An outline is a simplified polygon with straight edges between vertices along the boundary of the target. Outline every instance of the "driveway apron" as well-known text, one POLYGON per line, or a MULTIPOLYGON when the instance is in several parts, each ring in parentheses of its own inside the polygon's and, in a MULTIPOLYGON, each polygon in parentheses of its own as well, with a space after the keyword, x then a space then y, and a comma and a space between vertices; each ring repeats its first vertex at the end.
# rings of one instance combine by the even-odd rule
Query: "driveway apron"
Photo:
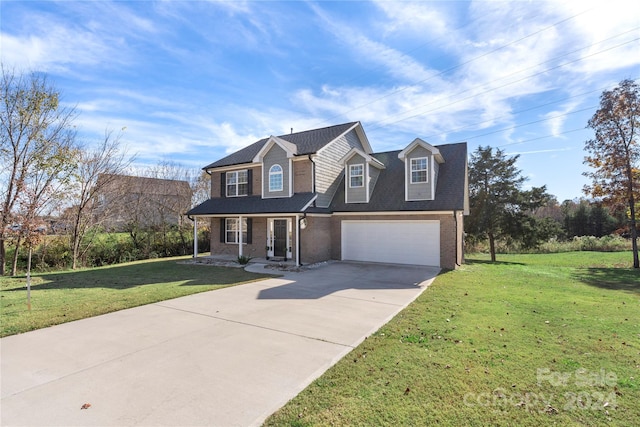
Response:
POLYGON ((51 426, 175 426, 238 426, 259 425, 270 415, 415 299, 437 275, 439 269, 426 267, 332 262, 298 273, 288 273, 281 277, 170 300, 0 339, 1 375, 0 421, 3 426, 34 425, 51 426))

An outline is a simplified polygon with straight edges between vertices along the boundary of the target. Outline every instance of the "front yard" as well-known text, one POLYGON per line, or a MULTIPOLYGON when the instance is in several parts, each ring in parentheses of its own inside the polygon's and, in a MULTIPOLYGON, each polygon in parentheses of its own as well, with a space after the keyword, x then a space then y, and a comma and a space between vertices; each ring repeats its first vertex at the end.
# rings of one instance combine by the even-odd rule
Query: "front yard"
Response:
MULTIPOLYGON (((486 256, 472 256, 460 270, 445 272, 413 303, 266 421, 266 425, 314 426, 319 425, 508 425, 529 426, 552 425, 630 425, 640 418, 640 274, 630 268, 631 253, 576 252, 544 255, 500 255, 498 263, 490 263, 486 256)), ((163 259, 81 271, 38 274, 33 279, 32 312, 26 310, 25 278, 0 278, 0 308, 1 336, 5 336, 104 313, 264 278, 241 269, 178 264, 175 259, 163 259)))
POLYGON ((442 425, 461 426, 511 425, 526 426, 557 425, 633 425, 640 418, 640 272, 624 267, 630 265, 630 252, 616 253, 579 252, 543 255, 502 255, 494 265, 484 256, 472 256, 462 269, 441 274, 416 301, 344 358, 270 418, 265 425, 315 426, 320 425, 442 425))
POLYGON ((136 262, 92 269, 39 274, 32 276, 32 311, 27 311, 26 281, 24 277, 12 278, 0 276, 0 336, 5 336, 142 305, 187 295, 258 280, 267 276, 246 272, 241 268, 227 268, 211 266, 179 264, 177 260, 187 260, 187 257, 136 262))

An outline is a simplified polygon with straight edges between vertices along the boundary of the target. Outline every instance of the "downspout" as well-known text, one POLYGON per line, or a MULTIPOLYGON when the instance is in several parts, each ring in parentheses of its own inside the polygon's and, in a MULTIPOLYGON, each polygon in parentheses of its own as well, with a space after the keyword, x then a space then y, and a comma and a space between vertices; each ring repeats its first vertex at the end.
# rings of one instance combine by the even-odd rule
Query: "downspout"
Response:
MULTIPOLYGON (((312 193, 316 194, 316 181, 315 177, 316 173, 316 165, 313 159, 311 154, 309 154, 308 157, 312 164, 312 193)), ((314 201, 312 206, 316 206, 316 202, 314 201)), ((306 217, 306 212, 305 215, 306 217)))
POLYGON ((301 265, 300 260, 300 252, 301 254, 300 247, 300 218, 299 214, 296 214, 295 219, 296 217, 296 267, 298 267, 301 265))
MULTIPOLYGON (((457 210, 454 209, 453 213, 454 217, 455 229, 455 264, 458 268, 462 265, 458 261, 458 255, 459 257, 458 249, 459 245, 458 238, 458 227, 459 227, 457 214, 457 210)), ((460 242, 461 246, 462 242, 460 242)))
POLYGON ((243 217, 241 214, 238 218, 238 237, 237 239, 239 248, 238 251, 238 256, 239 258, 243 257, 243 246, 242 231, 242 227, 243 217))
POLYGON ((307 217, 306 212, 304 212, 302 218, 299 218, 297 214, 296 216, 297 224, 297 240, 296 244, 297 250, 297 254, 298 266, 302 265, 301 258, 301 246, 300 248, 301 242, 300 233, 301 229, 300 224, 301 221, 307 217))

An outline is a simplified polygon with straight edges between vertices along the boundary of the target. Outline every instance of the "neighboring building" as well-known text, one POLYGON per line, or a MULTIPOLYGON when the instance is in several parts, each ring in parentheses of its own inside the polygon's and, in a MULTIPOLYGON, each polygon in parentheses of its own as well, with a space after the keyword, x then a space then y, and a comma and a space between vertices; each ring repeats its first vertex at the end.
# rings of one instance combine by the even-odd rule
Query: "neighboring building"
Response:
POLYGON ((454 268, 463 262, 463 216, 468 214, 467 152, 466 143, 433 146, 417 138, 402 150, 374 154, 360 122, 353 122, 329 127, 262 139, 203 168, 211 175, 211 198, 187 212, 191 218, 211 220, 211 253, 287 259, 306 264, 332 259, 438 266, 445 268, 454 268))
POLYGON ((151 178, 122 175, 101 174, 98 178, 98 186, 100 190, 97 197, 96 215, 102 217, 102 223, 107 229, 118 230, 125 230, 134 225, 141 228, 169 225, 181 225, 184 220, 184 212, 191 206, 191 189, 188 181, 151 178))

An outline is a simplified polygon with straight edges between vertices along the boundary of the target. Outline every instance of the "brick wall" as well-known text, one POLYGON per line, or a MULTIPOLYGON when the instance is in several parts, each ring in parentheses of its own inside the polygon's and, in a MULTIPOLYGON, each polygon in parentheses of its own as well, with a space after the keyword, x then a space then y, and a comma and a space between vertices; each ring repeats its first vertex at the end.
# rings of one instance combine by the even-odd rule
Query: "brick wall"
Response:
POLYGON ((332 258, 331 253, 331 237, 330 232, 331 222, 331 218, 327 216, 307 216, 307 228, 301 231, 300 235, 301 243, 301 261, 304 265, 328 260, 332 258))
MULTIPOLYGON (((260 257, 264 258, 266 255, 266 218, 260 217, 252 218, 252 244, 243 244, 243 255, 251 257, 260 257)), ((210 224, 211 230, 211 255, 218 255, 218 254, 238 256, 238 245, 224 243, 220 241, 220 227, 221 223, 220 218, 211 218, 210 224)))
MULTIPOLYGON (((221 172, 213 172, 211 175, 211 189, 210 198, 219 198, 221 194, 221 186, 224 183, 221 183, 221 172)), ((259 166, 251 168, 253 171, 252 185, 252 189, 253 195, 262 195, 261 174, 262 168, 259 166)))

